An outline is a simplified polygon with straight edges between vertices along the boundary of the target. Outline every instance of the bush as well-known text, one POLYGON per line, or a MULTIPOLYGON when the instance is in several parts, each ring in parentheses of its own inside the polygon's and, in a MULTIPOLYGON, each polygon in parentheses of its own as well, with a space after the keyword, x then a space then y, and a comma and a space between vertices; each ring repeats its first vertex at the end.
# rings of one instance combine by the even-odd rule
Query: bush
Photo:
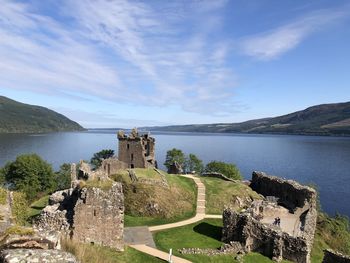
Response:
POLYGON ((167 151, 165 163, 163 164, 167 167, 168 171, 170 167, 175 161, 182 167, 183 167, 185 163, 185 157, 184 153, 181 150, 174 148, 168 151, 167 151))
POLYGON ((220 173, 226 176, 227 177, 237 180, 241 180, 242 178, 240 172, 237 167, 233 164, 217 161, 213 161, 209 163, 208 163, 205 168, 205 172, 215 172, 220 173))
POLYGON ((194 171, 199 174, 203 171, 204 168, 202 160, 200 160, 197 156, 193 154, 188 154, 190 155, 186 158, 185 165, 185 170, 186 172, 190 172, 194 171))
POLYGON ((71 184, 71 166, 69 163, 65 163, 60 166, 60 170, 59 171, 55 173, 56 179, 56 190, 61 190, 69 188, 71 184))
POLYGON ((54 190, 56 185, 54 173, 50 164, 41 159, 41 157, 36 154, 25 154, 17 157, 15 161, 7 163, 2 169, 2 172, 5 176, 6 182, 11 184, 12 189, 24 192, 29 200, 33 200, 40 192, 49 192, 54 190))
POLYGON ((113 157, 114 153, 114 150, 108 149, 104 149, 99 152, 95 153, 91 159, 90 162, 94 167, 96 169, 100 167, 103 159, 107 159, 113 157))

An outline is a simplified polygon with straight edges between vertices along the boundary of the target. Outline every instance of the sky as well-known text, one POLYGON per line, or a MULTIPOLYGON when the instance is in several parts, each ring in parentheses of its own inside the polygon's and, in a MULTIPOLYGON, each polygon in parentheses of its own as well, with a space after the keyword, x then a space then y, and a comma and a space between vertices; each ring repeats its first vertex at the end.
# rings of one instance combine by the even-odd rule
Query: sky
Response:
POLYGON ((40 105, 59 112, 76 121, 86 128, 125 128, 179 124, 238 122, 257 118, 278 116, 319 104, 350 101, 350 2, 346 0, 249 0, 146 0, 26 0, 0 0, 0 94, 25 103, 40 105))

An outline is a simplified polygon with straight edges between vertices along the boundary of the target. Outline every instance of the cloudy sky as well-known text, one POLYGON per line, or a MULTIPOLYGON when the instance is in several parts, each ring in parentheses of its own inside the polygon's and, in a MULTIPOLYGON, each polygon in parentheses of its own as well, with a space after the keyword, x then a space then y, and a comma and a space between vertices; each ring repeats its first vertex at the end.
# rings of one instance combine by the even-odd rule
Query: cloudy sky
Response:
POLYGON ((248 1, 226 0, 71 0, 30 0, 24 1, 0 0, 0 94, 26 103, 41 105, 62 113, 86 127, 132 127, 136 126, 201 123, 236 122, 257 118, 281 115, 317 104, 350 101, 350 1, 335 0, 252 0, 248 1))

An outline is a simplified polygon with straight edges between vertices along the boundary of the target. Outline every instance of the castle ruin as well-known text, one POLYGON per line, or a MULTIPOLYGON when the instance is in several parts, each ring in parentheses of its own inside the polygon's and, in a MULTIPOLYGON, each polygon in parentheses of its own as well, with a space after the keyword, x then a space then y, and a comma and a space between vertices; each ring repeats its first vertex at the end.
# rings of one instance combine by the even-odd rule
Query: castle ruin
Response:
POLYGON ((286 180, 259 172, 254 172, 252 177, 251 188, 266 198, 262 201, 260 200, 252 202, 252 206, 245 211, 239 213, 230 208, 226 208, 223 213, 223 240, 225 243, 238 242, 246 253, 253 251, 258 252, 279 262, 284 259, 299 263, 309 263, 316 225, 317 216, 316 205, 316 191, 309 187, 303 186, 292 180, 286 180), (281 223, 276 224, 276 218, 280 218, 281 223))
POLYGON ((140 135, 139 134, 136 128, 127 136, 122 130, 118 132, 119 147, 118 148, 118 159, 122 162, 126 163, 128 166, 128 168, 144 168, 155 167, 157 166, 155 158, 155 139, 148 134, 140 135))

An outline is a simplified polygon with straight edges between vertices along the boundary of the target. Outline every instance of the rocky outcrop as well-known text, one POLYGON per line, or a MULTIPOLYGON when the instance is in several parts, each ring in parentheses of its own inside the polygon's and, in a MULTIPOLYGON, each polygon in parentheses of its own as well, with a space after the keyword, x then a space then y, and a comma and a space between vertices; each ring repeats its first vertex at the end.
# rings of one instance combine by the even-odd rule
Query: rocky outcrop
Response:
POLYGON ((31 262, 50 263, 78 263, 78 261, 72 254, 60 250, 42 249, 5 249, 0 252, 0 262, 7 263, 31 262))
POLYGON ((323 263, 336 263, 334 262, 341 263, 350 263, 350 256, 341 254, 341 253, 333 251, 334 250, 326 249, 328 250, 324 250, 324 258, 322 262, 323 263))

